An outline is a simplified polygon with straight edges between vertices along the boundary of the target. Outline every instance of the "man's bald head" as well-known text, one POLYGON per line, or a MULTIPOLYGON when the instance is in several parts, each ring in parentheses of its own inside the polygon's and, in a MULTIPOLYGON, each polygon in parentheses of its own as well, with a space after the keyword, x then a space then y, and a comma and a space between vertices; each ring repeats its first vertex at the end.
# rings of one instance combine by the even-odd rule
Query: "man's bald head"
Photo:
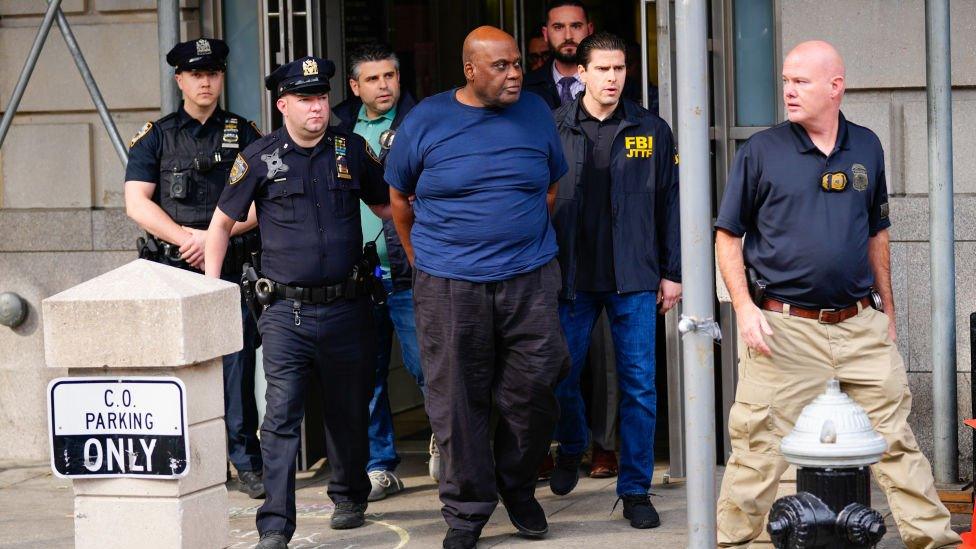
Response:
POLYGON ((829 42, 818 40, 813 40, 800 43, 790 51, 786 58, 786 63, 793 62, 808 63, 814 66, 818 66, 824 71, 832 77, 838 75, 842 77, 846 77, 846 71, 843 59, 837 50, 829 42))
POLYGON ((482 53, 493 46, 502 45, 510 45, 517 48, 514 38, 503 30, 492 26, 482 26, 475 29, 468 34, 463 43, 462 58, 465 63, 471 62, 476 54, 482 53))
POLYGON ((790 120, 805 126, 820 126, 829 121, 837 118, 845 88, 845 67, 842 57, 832 45, 824 41, 806 41, 793 48, 786 57, 783 66, 783 91, 786 110, 790 120))
POLYGON ((475 106, 504 107, 516 102, 520 95, 522 79, 522 62, 521 55, 513 37, 499 28, 488 26, 482 26, 471 31, 465 39, 462 52, 464 73, 467 82, 462 95, 475 106))

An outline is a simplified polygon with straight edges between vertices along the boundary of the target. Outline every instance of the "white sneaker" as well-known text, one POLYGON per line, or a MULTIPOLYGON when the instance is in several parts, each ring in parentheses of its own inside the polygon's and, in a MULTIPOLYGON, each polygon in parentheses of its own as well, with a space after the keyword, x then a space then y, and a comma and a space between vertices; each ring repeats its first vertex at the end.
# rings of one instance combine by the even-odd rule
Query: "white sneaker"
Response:
POLYGON ((392 471, 379 470, 369 471, 368 475, 372 487, 368 497, 368 501, 375 501, 383 499, 388 496, 399 492, 404 489, 404 485, 401 479, 392 471))
POLYGON ((429 448, 430 459, 429 462, 429 476, 435 481, 439 481, 441 462, 439 449, 438 449, 435 436, 432 434, 430 441, 429 448))

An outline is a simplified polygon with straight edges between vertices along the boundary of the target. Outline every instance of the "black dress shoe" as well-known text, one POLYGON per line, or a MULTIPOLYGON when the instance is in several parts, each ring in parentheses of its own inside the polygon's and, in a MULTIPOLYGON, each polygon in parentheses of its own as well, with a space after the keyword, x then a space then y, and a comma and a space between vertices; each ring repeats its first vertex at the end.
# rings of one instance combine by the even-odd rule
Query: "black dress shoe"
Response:
POLYGON ((287 544, 288 540, 283 533, 275 531, 271 531, 261 535, 260 541, 255 547, 255 549, 287 549, 287 544))
POLYGON ((442 545, 443 549, 476 549, 479 534, 473 531, 450 528, 445 537, 442 545))
POLYGON ((330 522, 330 527, 337 530, 342 529, 350 529, 362 526, 365 522, 364 514, 367 507, 365 503, 359 504, 349 501, 337 503, 330 522))
POLYGON ((517 502, 503 501, 505 507, 511 522, 516 528, 521 536, 529 538, 543 538, 548 532, 548 525, 545 513, 543 509, 536 499, 534 498, 525 501, 517 502))
POLYGON ((560 496, 568 494, 576 487, 579 476, 579 469, 582 458, 582 454, 565 454, 558 452, 556 459, 555 468, 552 473, 550 480, 550 488, 553 493, 560 496))
POLYGON ((655 528, 661 524, 659 515, 651 502, 648 494, 639 494, 635 495, 625 495, 620 498, 623 502, 623 514, 624 518, 629 519, 632 527, 640 529, 655 528))
POLYGON ((238 475, 239 491, 245 493, 252 499, 260 499, 264 498, 266 494, 261 475, 254 471, 239 471, 238 475))

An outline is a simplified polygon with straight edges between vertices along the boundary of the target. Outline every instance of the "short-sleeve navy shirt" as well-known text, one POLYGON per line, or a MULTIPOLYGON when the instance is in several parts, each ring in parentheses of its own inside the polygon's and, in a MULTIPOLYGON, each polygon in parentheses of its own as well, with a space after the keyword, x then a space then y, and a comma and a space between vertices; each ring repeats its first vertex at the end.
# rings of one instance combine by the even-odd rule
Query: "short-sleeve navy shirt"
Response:
POLYGON ((868 239, 890 226, 883 152, 879 139, 870 129, 848 122, 841 113, 835 148, 828 157, 823 154, 800 125, 786 122, 754 135, 738 151, 731 169, 715 226, 738 236, 745 235, 743 252, 746 265, 755 268, 759 277, 768 281, 767 295, 798 306, 810 308, 836 308, 849 306, 869 293, 874 281, 867 254, 868 239), (822 187, 823 179, 841 181, 840 172, 847 183, 843 191, 827 192, 822 187))
POLYGON ((383 179, 382 166, 359 135, 330 126, 326 134, 312 150, 296 146, 284 127, 266 135, 244 150, 235 161, 228 184, 221 195, 218 206, 226 215, 239 221, 245 220, 251 201, 255 201, 263 248, 261 266, 266 276, 277 282, 293 286, 312 287, 336 284, 345 280, 363 252, 359 199, 371 205, 389 203, 389 190, 383 179))
MULTIPOLYGON (((160 179, 160 161, 162 153, 162 131, 189 132, 194 138, 203 142, 225 131, 225 119, 236 118, 241 122, 236 125, 240 133, 239 141, 233 144, 238 148, 244 148, 262 136, 252 122, 248 122, 242 117, 219 108, 202 124, 190 116, 181 105, 177 111, 153 123, 146 124, 143 129, 133 140, 130 145, 125 175, 125 181, 139 181, 151 183, 158 183, 160 179), (172 124, 163 123, 174 119, 172 124)), ((230 156, 226 158, 228 168, 222 170, 216 169, 201 176, 209 178, 219 178, 222 185, 229 169, 229 163, 237 151, 226 149, 221 152, 229 152, 230 156)), ((229 147, 227 143, 222 143, 222 147, 229 147)))

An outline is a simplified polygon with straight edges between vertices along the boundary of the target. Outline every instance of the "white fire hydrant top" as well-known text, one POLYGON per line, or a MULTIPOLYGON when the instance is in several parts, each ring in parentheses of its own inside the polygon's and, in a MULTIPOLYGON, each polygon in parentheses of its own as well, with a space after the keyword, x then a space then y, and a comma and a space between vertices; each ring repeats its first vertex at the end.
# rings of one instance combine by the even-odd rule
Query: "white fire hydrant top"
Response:
POLYGON ((864 466, 876 463, 887 448, 887 444, 881 435, 874 431, 866 412, 846 394, 841 392, 839 380, 831 379, 827 384, 826 392, 804 407, 792 432, 781 441, 781 451, 787 461, 800 467, 843 468, 864 466))

